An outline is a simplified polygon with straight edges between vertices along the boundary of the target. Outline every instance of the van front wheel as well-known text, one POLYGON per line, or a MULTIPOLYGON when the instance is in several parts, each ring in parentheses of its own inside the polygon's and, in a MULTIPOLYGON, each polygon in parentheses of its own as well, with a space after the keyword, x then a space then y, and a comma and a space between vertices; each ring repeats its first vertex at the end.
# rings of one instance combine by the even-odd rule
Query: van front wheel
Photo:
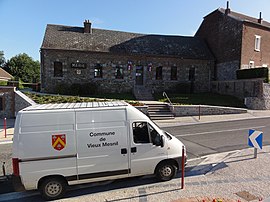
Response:
POLYGON ((156 170, 156 176, 159 180, 163 181, 167 181, 172 179, 176 175, 176 171, 177 169, 175 165, 170 162, 164 162, 159 165, 158 166, 156 170))
POLYGON ((51 177, 53 178, 48 178, 44 180, 41 184, 40 189, 41 194, 44 199, 49 200, 59 199, 60 198, 65 194, 67 185, 65 181, 63 179, 56 177, 51 177))

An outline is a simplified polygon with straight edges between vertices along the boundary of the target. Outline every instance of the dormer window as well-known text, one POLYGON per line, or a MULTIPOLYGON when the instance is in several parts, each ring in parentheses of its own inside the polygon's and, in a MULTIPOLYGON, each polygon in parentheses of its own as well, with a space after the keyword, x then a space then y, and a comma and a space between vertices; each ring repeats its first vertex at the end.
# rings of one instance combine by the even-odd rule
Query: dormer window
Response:
POLYGON ((255 51, 260 51, 261 37, 262 36, 256 35, 255 36, 255 51))

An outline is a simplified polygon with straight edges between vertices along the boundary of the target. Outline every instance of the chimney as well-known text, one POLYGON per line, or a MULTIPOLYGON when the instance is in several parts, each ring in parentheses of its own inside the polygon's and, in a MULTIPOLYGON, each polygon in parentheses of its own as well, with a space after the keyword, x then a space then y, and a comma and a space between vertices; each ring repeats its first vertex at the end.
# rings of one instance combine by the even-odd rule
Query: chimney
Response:
POLYGON ((92 31, 91 26, 91 22, 89 20, 85 20, 84 23, 84 33, 90 33, 91 35, 92 31))
POLYGON ((260 12, 259 15, 258 23, 262 24, 263 23, 262 12, 260 12))
POLYGON ((227 2, 227 6, 225 12, 226 16, 227 15, 230 13, 229 2, 228 0, 227 2))

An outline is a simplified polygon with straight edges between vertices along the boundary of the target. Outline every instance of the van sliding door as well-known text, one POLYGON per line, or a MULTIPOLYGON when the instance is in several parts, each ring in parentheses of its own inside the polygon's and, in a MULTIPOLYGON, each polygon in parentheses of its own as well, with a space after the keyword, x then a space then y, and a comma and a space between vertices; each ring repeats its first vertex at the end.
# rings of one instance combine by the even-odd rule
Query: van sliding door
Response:
POLYGON ((78 174, 79 180, 96 181, 103 179, 108 179, 125 177, 129 175, 128 160, 128 146, 126 118, 126 114, 124 109, 120 110, 96 110, 82 111, 78 110, 76 113, 76 117, 77 155, 78 174))

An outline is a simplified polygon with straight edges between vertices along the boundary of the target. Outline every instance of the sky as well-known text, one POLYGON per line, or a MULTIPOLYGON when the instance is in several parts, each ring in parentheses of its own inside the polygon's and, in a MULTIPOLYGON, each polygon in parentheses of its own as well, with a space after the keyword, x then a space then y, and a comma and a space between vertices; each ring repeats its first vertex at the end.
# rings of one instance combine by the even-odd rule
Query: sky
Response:
MULTIPOLYGON (((39 51, 42 43, 47 24, 55 24, 82 27, 84 19, 89 19, 92 23, 92 28, 97 28, 122 31, 149 34, 193 36, 196 32, 203 20, 203 17, 220 7, 225 8, 227 0, 0 0, 0 51, 4 51, 4 56, 6 60, 19 54, 26 53, 35 60, 40 60, 40 55, 39 51)), ((229 0, 230 10, 254 17, 258 17, 260 11, 264 20, 270 21, 270 0, 229 0)))

